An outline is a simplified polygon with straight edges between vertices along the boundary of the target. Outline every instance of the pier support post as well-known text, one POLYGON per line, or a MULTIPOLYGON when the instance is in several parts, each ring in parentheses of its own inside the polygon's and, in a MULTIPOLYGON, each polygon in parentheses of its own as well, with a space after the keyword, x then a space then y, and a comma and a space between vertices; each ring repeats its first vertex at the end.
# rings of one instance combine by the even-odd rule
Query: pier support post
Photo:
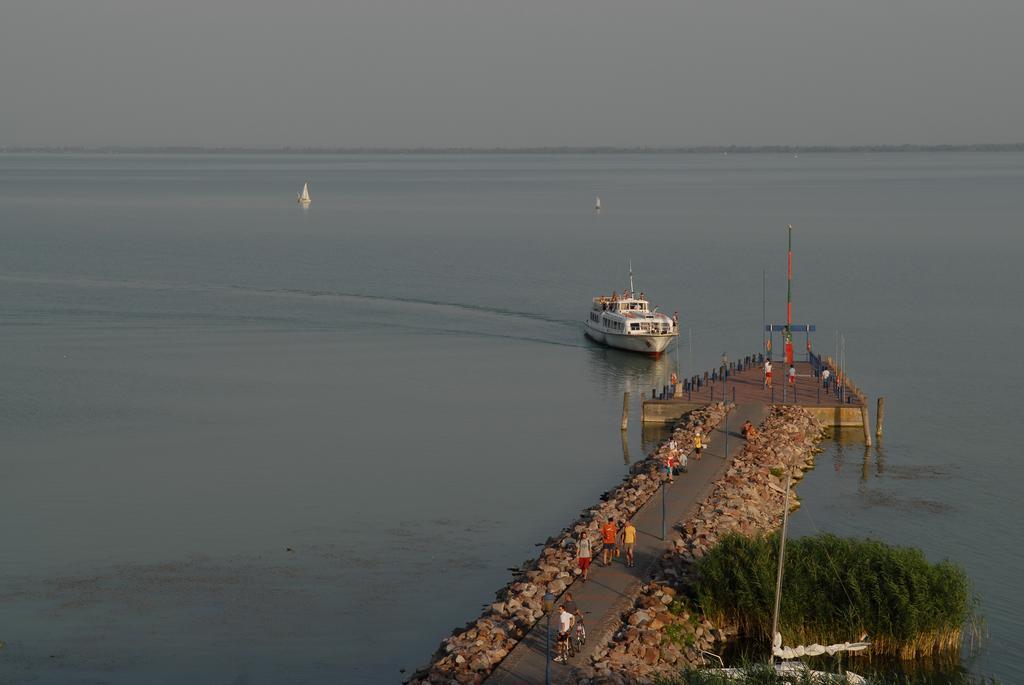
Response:
POLYGON ((876 422, 876 436, 879 440, 883 437, 884 414, 884 408, 885 400, 884 396, 880 396, 877 401, 876 422))
POLYGON ((625 391, 623 397, 623 404, 621 424, 621 430, 626 431, 628 427, 628 423, 630 400, 630 395, 629 391, 625 391))
POLYGON ((872 440, 870 432, 870 414, 867 402, 865 397, 865 400, 861 406, 861 411, 865 443, 868 447, 872 446, 872 440))

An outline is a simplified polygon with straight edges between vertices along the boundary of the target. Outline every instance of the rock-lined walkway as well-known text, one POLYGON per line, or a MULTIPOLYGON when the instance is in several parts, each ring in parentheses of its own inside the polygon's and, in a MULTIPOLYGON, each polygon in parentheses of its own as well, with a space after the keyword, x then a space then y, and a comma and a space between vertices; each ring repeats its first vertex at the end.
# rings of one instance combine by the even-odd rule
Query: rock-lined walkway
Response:
MULTIPOLYGON (((759 435, 746 444, 741 455, 733 459, 725 475, 714 484, 713 490, 695 513, 673 532, 673 551, 667 552, 653 572, 654 580, 643 586, 635 602, 623 616, 623 626, 610 639, 597 644, 589 662, 573 669, 570 681, 582 685, 651 685, 661 677, 674 675, 683 666, 699 666, 703 661, 700 650, 713 650, 713 643, 723 641, 735 633, 735 628, 727 625, 715 626, 692 605, 686 596, 693 583, 693 563, 715 545, 723 534, 734 532, 747 535, 773 530, 781 524, 782 512, 786 506, 783 475, 788 465, 797 479, 814 465, 815 443, 821 438, 822 426, 811 413, 800 407, 776 405, 769 416, 759 427, 759 435)), ((790 492, 789 508, 799 506, 794 492, 790 492)))
MULTIPOLYGON (((662 496, 656 493, 632 518, 639 532, 636 547, 636 566, 630 569, 624 565, 624 556, 620 556, 609 568, 601 567, 597 559, 592 567, 590 581, 585 584, 577 581, 572 584, 570 590, 583 613, 588 632, 588 640, 584 653, 573 660, 576 665, 589 662, 589 653, 607 642, 613 632, 619 628, 621 615, 632 607, 646 579, 670 543, 662 538, 662 496)), ((712 433, 702 460, 689 459, 689 472, 676 477, 674 484, 665 487, 665 504, 669 540, 677 535, 672 535, 671 522, 688 519, 709 494, 715 482, 724 476, 733 458, 743 450, 744 442, 738 431, 745 420, 759 425, 769 413, 765 404, 745 404, 733 409, 728 416, 728 455, 726 455, 726 421, 721 422, 712 433)), ((493 671, 485 682, 495 685, 528 684, 543 683, 545 675, 545 643, 546 619, 540 619, 526 636, 493 671)), ((571 665, 552 663, 552 678, 556 683, 571 680, 571 665)))

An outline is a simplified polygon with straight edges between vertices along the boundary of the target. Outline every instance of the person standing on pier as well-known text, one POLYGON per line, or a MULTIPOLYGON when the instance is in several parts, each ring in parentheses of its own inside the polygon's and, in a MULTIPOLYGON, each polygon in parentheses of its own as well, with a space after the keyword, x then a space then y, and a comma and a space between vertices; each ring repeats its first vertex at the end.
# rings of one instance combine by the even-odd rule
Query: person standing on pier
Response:
POLYGON ((682 449, 682 445, 677 444, 673 439, 669 444, 672 451, 672 454, 675 461, 679 466, 680 472, 685 473, 687 472, 688 459, 686 451, 682 449))
POLYGON ((772 365, 770 360, 766 360, 764 366, 764 384, 762 388, 767 389, 772 387, 772 365))
POLYGON ((621 539, 626 552, 626 565, 629 567, 635 567, 634 550, 636 539, 636 529, 633 525, 631 520, 627 520, 621 532, 621 539))
POLYGON ((609 517, 606 524, 601 527, 601 532, 603 544, 602 554, 603 560, 603 565, 606 567, 610 565, 613 554, 617 548, 616 542, 618 535, 618 530, 613 518, 609 517))
POLYGON ((702 455, 702 449, 705 447, 700 426, 695 429, 694 440, 694 457, 696 460, 700 460, 702 455))
POLYGON ((796 379, 796 371, 795 366, 791 364, 789 368, 788 375, 788 379, 790 387, 795 387, 796 379))
POLYGON ((588 579, 589 569, 592 559, 592 549, 588 533, 585 529, 580 535, 577 544, 577 562, 582 574, 582 581, 585 583, 588 579))
POLYGON ((831 375, 830 369, 826 368, 822 371, 821 376, 822 380, 825 391, 828 392, 829 388, 829 379, 831 375))
POLYGON ((671 451, 666 454, 665 465, 666 474, 669 484, 674 483, 674 479, 675 469, 678 462, 674 452, 671 451))
POLYGON ((566 592, 563 599, 563 604, 566 610, 575 617, 582 615, 577 604, 574 600, 572 594, 568 592, 566 592))

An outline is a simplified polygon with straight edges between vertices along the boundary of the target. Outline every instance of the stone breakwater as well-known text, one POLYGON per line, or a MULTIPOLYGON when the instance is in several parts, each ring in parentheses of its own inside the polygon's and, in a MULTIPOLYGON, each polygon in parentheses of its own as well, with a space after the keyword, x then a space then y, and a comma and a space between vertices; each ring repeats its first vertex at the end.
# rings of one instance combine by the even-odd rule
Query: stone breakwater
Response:
MULTIPOLYGON (((715 545, 720 536, 732 531, 747 535, 773 530, 781 526, 785 494, 784 473, 787 464, 793 464, 795 480, 814 465, 815 444, 823 435, 823 427, 809 412, 795 406, 775 406, 758 431, 703 502, 694 516, 676 528, 672 546, 663 556, 655 570, 653 579, 643 586, 631 609, 622 615, 622 623, 609 642, 596 650, 588 664, 574 669, 571 680, 582 685, 653 683, 660 677, 674 674, 686 666, 700 666, 703 662, 700 652, 735 635, 735 630, 729 627, 715 627, 696 610, 685 597, 692 580, 692 563, 715 545)), ((791 490, 789 506, 793 510, 800 504, 791 490)))
MULTIPOLYGON (((575 540, 584 530, 590 535, 594 550, 598 549, 600 524, 611 517, 620 522, 631 517, 657 492, 662 480, 658 473, 665 448, 664 444, 657 452, 634 465, 624 482, 602 496, 602 502, 583 511, 576 521, 557 536, 547 540, 539 556, 522 564, 511 582, 496 592, 496 601, 479 617, 443 640, 428 666, 419 669, 408 682, 414 685, 433 683, 477 684, 482 682, 543 615, 542 597, 547 592, 560 596, 580 573, 576 563, 575 540)), ((692 445, 696 426, 706 434, 724 418, 727 408, 720 402, 692 411, 676 426, 670 439, 682 445, 692 445)))

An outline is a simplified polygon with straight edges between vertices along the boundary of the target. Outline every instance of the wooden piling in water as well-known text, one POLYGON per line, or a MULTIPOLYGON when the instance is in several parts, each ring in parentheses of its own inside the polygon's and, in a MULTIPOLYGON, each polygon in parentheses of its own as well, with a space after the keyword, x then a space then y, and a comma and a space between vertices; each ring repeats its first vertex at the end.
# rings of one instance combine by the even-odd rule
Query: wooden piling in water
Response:
POLYGON ((629 408, 630 392, 625 390, 623 398, 623 404, 621 426, 621 431, 626 431, 628 427, 629 408))
POLYGON ((866 446, 872 446, 872 440, 870 432, 870 413, 869 411, 866 396, 862 400, 861 409, 864 437, 866 446))
POLYGON ((883 435, 884 415, 884 408, 885 400, 884 396, 880 396, 877 400, 876 423, 876 438, 881 439, 883 435))

